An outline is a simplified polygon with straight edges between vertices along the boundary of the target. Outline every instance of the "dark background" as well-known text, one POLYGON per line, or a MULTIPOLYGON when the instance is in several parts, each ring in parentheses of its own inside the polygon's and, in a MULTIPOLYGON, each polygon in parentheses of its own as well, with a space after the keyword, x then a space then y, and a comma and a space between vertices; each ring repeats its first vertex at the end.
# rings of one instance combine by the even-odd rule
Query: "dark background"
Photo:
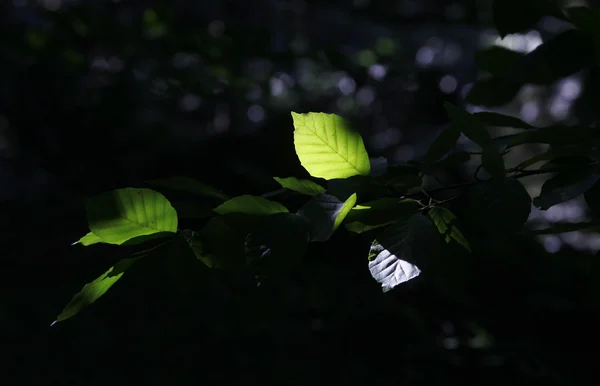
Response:
MULTIPOLYGON (((127 253, 107 246, 69 246, 87 232, 82 197, 119 187, 141 186, 146 179, 185 175, 213 184, 230 194, 260 194, 278 188, 271 176, 306 176, 294 153, 290 112, 324 111, 341 114, 362 131, 370 156, 386 156, 393 164, 419 157, 447 122, 443 101, 462 105, 465 92, 480 76, 472 54, 495 41, 490 1, 397 0, 393 1, 125 1, 4 1, 0 7, 0 187, 3 257, 0 303, 0 342, 4 351, 0 376, 9 384, 145 385, 186 384, 503 384, 516 381, 546 384, 592 384, 597 348, 597 284, 590 272, 595 238, 533 240, 521 236, 489 240, 464 221, 464 232, 473 245, 473 255, 449 245, 437 269, 384 295, 368 274, 365 243, 342 233, 326 245, 315 246, 298 272, 268 281, 258 288, 242 279, 204 272, 202 290, 191 295, 178 291, 161 271, 139 268, 79 316, 51 328, 50 324, 74 293, 127 253)), ((522 116, 540 124, 588 121, 596 117, 598 72, 594 67, 548 86, 527 88, 499 111, 522 116)), ((542 20, 540 28, 512 42, 514 49, 527 50, 568 27, 553 19, 542 20)), ((458 170, 447 178, 460 183, 472 170, 458 170)), ((571 202, 561 214, 568 217, 570 208, 586 209, 571 202)), ((527 189, 540 189, 533 178, 527 189)))

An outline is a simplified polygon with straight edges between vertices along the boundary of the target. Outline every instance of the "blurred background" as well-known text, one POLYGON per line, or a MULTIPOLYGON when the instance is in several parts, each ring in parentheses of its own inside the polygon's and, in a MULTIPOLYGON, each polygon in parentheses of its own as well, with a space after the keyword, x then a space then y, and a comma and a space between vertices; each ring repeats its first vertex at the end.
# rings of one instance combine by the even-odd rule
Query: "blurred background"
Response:
MULTIPOLYGON (((106 270, 123 252, 102 246, 87 248, 69 245, 87 232, 81 197, 120 187, 138 186, 146 179, 185 175, 213 184, 230 194, 260 194, 277 188, 272 176, 305 175, 294 153, 290 111, 338 113, 361 131, 371 157, 384 156, 393 164, 419 158, 448 122, 443 105, 446 100, 472 111, 498 111, 540 126, 556 123, 589 123, 598 119, 600 74, 595 66, 544 85, 523 85, 507 95, 492 94, 476 105, 464 101, 469 90, 484 76, 473 59, 478 50, 497 45, 525 54, 572 26, 551 17, 542 19, 535 30, 500 38, 492 24, 492 0, 343 0, 323 2, 308 0, 149 1, 127 0, 5 0, 0 6, 0 192, 4 273, 0 310, 0 339, 5 350, 3 375, 10 383, 37 384, 286 384, 462 384, 473 382, 495 385, 517 380, 547 384, 592 384, 600 289, 588 268, 600 245, 598 235, 575 232, 532 239, 521 236, 502 240, 471 238, 475 253, 466 256, 459 247, 447 249, 444 266, 419 283, 402 286, 385 296, 368 274, 365 245, 345 235, 313 250, 301 271, 256 289, 243 282, 207 276, 204 293, 190 300, 152 276, 133 275, 76 318, 50 329, 49 324, 81 286, 106 270)), ((532 208, 531 227, 586 219, 586 204, 576 199, 542 212, 532 208)), ((473 177, 475 163, 448 175, 454 183, 473 177)), ((523 179, 530 194, 538 195, 543 177, 523 179)), ((589 0, 560 1, 562 6, 598 6, 589 0)), ((541 150, 525 147, 525 156, 541 150)))

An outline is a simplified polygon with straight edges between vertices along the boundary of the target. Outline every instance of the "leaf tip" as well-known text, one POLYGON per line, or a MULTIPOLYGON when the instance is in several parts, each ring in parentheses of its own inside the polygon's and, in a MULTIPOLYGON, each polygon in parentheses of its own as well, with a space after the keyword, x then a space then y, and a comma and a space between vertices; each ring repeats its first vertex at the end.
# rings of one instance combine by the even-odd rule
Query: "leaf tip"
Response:
POLYGON ((50 325, 50 327, 52 327, 58 323, 58 320, 53 321, 50 325))

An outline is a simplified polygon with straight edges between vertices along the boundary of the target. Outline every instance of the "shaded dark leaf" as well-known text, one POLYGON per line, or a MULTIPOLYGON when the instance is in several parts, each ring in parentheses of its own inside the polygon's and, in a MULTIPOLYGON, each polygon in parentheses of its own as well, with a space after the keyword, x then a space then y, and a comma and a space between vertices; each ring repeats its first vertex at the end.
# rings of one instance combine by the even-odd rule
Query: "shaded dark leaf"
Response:
POLYGON ((443 168, 450 168, 469 161, 472 155, 467 152, 463 151, 459 151, 449 155, 436 163, 436 166, 443 168))
POLYGON ((396 190, 406 190, 421 186, 422 180, 420 173, 420 169, 418 167, 411 165, 393 165, 388 167, 388 170, 386 174, 375 179, 384 186, 391 187, 396 190))
POLYGON ((518 118, 497 113, 493 112, 480 112, 473 114, 475 118, 486 125, 492 126, 503 127, 507 127, 525 129, 537 129, 533 126, 532 126, 518 118))
POLYGON ((237 213, 253 215, 268 215, 278 213, 283 213, 288 212, 288 209, 283 205, 278 202, 270 200, 260 196, 243 195, 237 197, 231 198, 214 209, 215 212, 222 215, 226 214, 237 213))
POLYGON ((483 148, 491 144, 492 142, 490 135, 482 123, 470 113, 448 102, 447 101, 444 105, 453 128, 460 131, 471 140, 483 148))
MULTIPOLYGON (((392 198, 388 197, 373 201, 364 203, 353 208, 348 214, 345 221, 349 224, 352 223, 358 223, 370 226, 382 226, 399 219, 404 216, 415 213, 420 209, 421 205, 416 201, 412 199, 406 199, 392 198)), ((358 225, 353 225, 353 227, 358 225)))
POLYGON ((229 196, 215 188, 189 177, 181 176, 171 177, 171 178, 147 181, 148 184, 162 187, 173 190, 191 193, 196 195, 214 198, 221 200, 225 200, 229 199, 229 196))
POLYGON ((246 259, 254 268, 255 272, 260 277, 264 277, 275 273, 279 273, 293 267, 304 255, 307 249, 309 241, 309 231, 307 219, 297 214, 287 213, 279 213, 267 217, 264 223, 257 229, 247 235, 245 242, 246 259))
POLYGON ((597 169, 593 169, 585 168, 586 169, 573 170, 562 172, 548 180, 543 184, 540 196, 535 198, 533 202, 535 206, 542 210, 546 210, 555 205, 572 199, 579 196, 584 193, 596 183, 600 178, 600 174, 597 169))
POLYGON ((454 148, 461 134, 461 132, 457 127, 451 126, 440 133, 429 147, 425 160, 428 163, 434 163, 454 148))
POLYGON ((503 77, 509 76, 520 67, 525 56, 524 54, 499 46, 494 46, 480 51, 475 54, 475 60, 478 66, 481 70, 485 71, 494 76, 503 77))
POLYGON ((245 254, 245 247, 246 235, 258 228, 267 216, 253 216, 242 214, 228 214, 211 218, 199 233, 202 241, 202 260, 209 268, 230 269, 239 269, 245 266, 246 261, 245 254))
POLYGON ((515 72, 511 78, 515 81, 520 83, 549 84, 594 65, 594 50, 592 38, 578 30, 568 30, 556 36, 544 43, 528 54, 527 54, 519 71, 515 72))
POLYGON ((504 160, 502 156, 497 150, 494 145, 490 144, 483 149, 482 160, 483 166, 485 169, 492 177, 500 179, 505 177, 505 167, 504 160))
POLYGON ((585 200, 595 217, 600 217, 600 182, 596 182, 592 187, 585 192, 584 196, 585 200))
POLYGON ((529 231, 530 232, 526 232, 528 235, 535 236, 551 234, 555 234, 572 232, 577 231, 595 231, 600 229, 600 222, 596 220, 596 221, 583 222, 573 223, 556 223, 551 226, 547 228, 529 231))
POLYGON ((576 7, 566 8, 566 12, 570 20, 579 28, 592 37, 593 40, 596 63, 600 65, 600 11, 598 8, 576 7))
POLYGON ((531 198, 521 183, 517 180, 513 178, 506 178, 502 180, 492 180, 477 184, 469 190, 466 196, 466 200, 470 208, 469 213, 472 220, 479 226, 493 232, 499 232, 512 233, 519 230, 528 219, 531 208, 531 198))
POLYGON ((590 140, 597 135, 597 131, 594 127, 558 125, 545 127, 534 130, 530 130, 516 135, 511 135, 508 142, 507 148, 529 143, 541 143, 553 145, 555 144, 559 145, 570 144, 588 140, 590 140))
POLYGON ((322 193, 314 197, 299 209, 297 213, 308 221, 311 241, 327 241, 333 234, 341 224, 344 219, 356 203, 357 197, 356 193, 347 198, 344 202, 337 197, 326 193, 322 193))
POLYGON ((200 234, 191 230, 183 230, 173 241, 168 250, 167 261, 167 270, 173 280, 173 285, 177 287, 185 294, 192 294, 201 292, 206 288, 202 286, 202 281, 207 270, 208 261, 204 249, 200 234))
POLYGON ((592 152, 592 146, 584 144, 578 145, 554 146, 551 149, 544 153, 536 155, 521 163, 516 167, 522 169, 533 165, 540 162, 553 160, 558 158, 573 157, 580 157, 588 153, 592 152))
POLYGON ((327 194, 334 196, 341 200, 345 200, 355 193, 363 199, 368 199, 381 197, 389 194, 391 191, 378 181, 384 177, 374 178, 370 176, 354 176, 343 179, 334 179, 327 181, 327 194))
POLYGON ((488 79, 477 81, 471 88, 465 100, 470 104, 488 107, 498 107, 503 106, 509 103, 514 99, 523 85, 515 82, 510 82, 500 78, 494 77, 488 79))

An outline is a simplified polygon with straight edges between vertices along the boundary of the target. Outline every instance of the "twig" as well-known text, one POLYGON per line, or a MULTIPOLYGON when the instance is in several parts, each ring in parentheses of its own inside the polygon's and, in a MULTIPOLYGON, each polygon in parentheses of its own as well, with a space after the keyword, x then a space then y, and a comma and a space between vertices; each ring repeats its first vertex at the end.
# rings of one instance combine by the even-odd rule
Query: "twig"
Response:
MULTIPOLYGON (((520 171, 520 173, 513 174, 510 178, 522 178, 531 176, 558 172, 563 171, 570 168, 548 168, 550 169, 536 170, 528 170, 520 171)), ((438 193, 447 190, 458 189, 472 186, 485 181, 481 181, 475 180, 476 181, 471 181, 449 185, 433 189, 427 191, 427 194, 438 193)), ((406 197, 415 197, 420 195, 420 193, 410 195, 406 195, 406 197)), ((509 172, 515 172, 519 169, 512 169, 514 170, 509 170, 509 172)), ((588 166, 594 166, 592 165, 585 165, 588 166)))

